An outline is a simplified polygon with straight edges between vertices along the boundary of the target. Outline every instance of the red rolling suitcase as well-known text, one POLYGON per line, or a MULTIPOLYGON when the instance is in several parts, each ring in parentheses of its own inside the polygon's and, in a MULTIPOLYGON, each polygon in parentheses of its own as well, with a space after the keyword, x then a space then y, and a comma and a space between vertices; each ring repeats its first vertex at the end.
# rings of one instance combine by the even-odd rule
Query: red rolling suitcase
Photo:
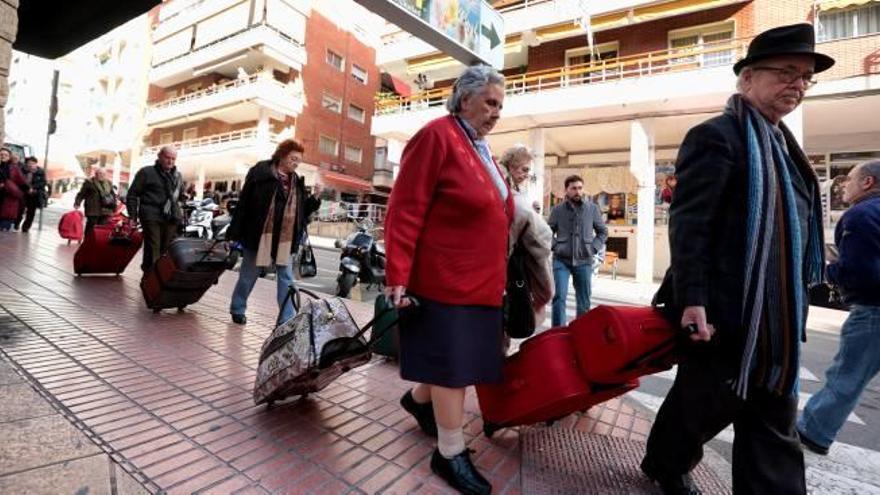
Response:
POLYGON ((592 390, 578 364, 569 327, 559 327, 544 332, 525 341, 517 352, 505 360, 503 383, 477 385, 476 389, 484 423, 484 433, 489 436, 502 427, 553 421, 624 393, 638 386, 638 380, 621 385, 592 390))
POLYGON ((580 368, 585 378, 592 383, 603 384, 623 383, 641 376, 669 369, 677 360, 677 332, 660 311, 651 307, 605 306, 601 304, 569 324, 580 368))
POLYGON ((73 210, 63 215, 60 219, 58 226, 59 235, 63 238, 68 240, 68 246, 71 240, 75 240, 81 243, 83 239, 84 225, 85 218, 83 213, 78 210, 73 210))
POLYGON ((74 256, 74 271, 77 275, 102 273, 118 275, 123 272, 141 247, 143 242, 143 237, 141 232, 127 222, 120 222, 116 224, 108 224, 95 226, 92 231, 86 234, 84 241, 79 247, 74 256))

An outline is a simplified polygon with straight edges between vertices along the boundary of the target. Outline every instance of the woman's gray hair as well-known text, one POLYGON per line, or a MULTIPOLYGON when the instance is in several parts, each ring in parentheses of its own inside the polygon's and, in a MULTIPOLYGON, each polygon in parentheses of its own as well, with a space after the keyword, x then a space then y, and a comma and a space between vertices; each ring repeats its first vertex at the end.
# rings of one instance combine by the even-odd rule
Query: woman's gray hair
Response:
POLYGON ((504 151, 498 163, 504 166, 508 172, 533 160, 533 155, 531 151, 527 146, 521 144, 517 144, 504 151))
POLYGON ((446 103, 446 107, 451 114, 458 114, 461 110, 461 102, 464 97, 477 93, 490 84, 497 84, 503 86, 505 82, 505 77, 493 68, 487 65, 475 65, 467 68, 459 77, 453 85, 453 91, 446 103))

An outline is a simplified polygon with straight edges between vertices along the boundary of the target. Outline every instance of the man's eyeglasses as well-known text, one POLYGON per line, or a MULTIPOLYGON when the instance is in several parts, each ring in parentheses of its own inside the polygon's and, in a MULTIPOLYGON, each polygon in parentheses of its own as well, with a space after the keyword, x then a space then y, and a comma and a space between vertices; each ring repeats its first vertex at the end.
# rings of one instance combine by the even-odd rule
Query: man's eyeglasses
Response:
POLYGON ((753 70, 760 71, 762 70, 775 72, 780 83, 789 84, 793 84, 799 80, 802 81, 807 89, 815 85, 817 81, 814 79, 815 73, 801 73, 792 69, 764 66, 751 67, 753 70))

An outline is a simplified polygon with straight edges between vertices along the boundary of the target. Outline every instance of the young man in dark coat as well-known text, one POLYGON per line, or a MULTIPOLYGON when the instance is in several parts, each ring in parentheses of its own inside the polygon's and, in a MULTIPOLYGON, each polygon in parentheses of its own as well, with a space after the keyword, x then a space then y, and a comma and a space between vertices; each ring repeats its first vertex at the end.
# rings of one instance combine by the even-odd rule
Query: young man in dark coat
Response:
POLYGON ((230 306, 231 319, 238 324, 245 324, 247 301, 259 275, 259 268, 273 268, 276 274, 278 304, 282 311, 282 322, 293 316, 294 311, 290 301, 285 302, 289 287, 293 284, 291 257, 301 242, 310 216, 320 205, 320 188, 316 185, 311 196, 306 194, 304 179, 294 172, 302 157, 304 147, 294 140, 285 140, 279 144, 271 159, 259 162, 248 171, 227 235, 227 239, 240 242, 243 248, 243 256, 237 284, 235 288, 230 306))
POLYGON ((24 199, 24 209, 25 207, 24 221, 21 227, 21 233, 28 233, 32 225, 37 209, 41 209, 45 207, 47 199, 47 182, 44 169, 39 167, 37 158, 32 156, 25 159, 25 177, 30 185, 30 189, 24 199))
POLYGON ((183 192, 183 180, 175 165, 177 152, 172 146, 165 146, 159 152, 155 165, 141 168, 137 173, 128 191, 126 202, 130 218, 139 220, 143 227, 144 247, 141 269, 145 272, 151 269, 153 265, 166 250, 173 239, 177 236, 182 217, 179 200, 183 192))
POLYGON ((655 298, 676 323, 697 328, 650 433, 642 470, 669 494, 700 494, 688 473, 702 458, 703 444, 733 422, 735 429, 733 464, 733 493, 778 494, 806 494, 804 459, 795 430, 800 344, 806 334, 807 284, 821 281, 824 262, 821 201, 817 179, 801 147, 781 120, 800 105, 816 74, 834 65, 831 58, 815 52, 813 25, 801 24, 772 29, 757 36, 749 46, 748 55, 733 67, 738 79, 738 93, 731 97, 723 114, 692 128, 681 145, 676 166, 677 183, 670 209, 671 266, 655 298))

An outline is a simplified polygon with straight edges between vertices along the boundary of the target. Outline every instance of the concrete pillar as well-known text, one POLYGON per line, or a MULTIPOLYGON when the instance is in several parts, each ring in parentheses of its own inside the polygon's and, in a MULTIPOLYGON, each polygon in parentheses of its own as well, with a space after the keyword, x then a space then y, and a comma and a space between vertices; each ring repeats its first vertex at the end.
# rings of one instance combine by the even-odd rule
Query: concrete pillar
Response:
POLYGON ((18 20, 17 13, 18 1, 2 0, 0 3, 0 143, 5 142, 5 113, 3 110, 6 104, 8 95, 8 78, 12 55, 12 44, 16 38, 18 26, 18 20))
POLYGON ((545 130, 542 128, 534 128, 529 131, 529 144, 534 158, 531 172, 535 178, 535 182, 531 183, 528 191, 529 203, 531 204, 537 201, 543 212, 546 207, 545 200, 545 183, 549 182, 545 176, 546 171, 545 166, 545 130))
POLYGON ((402 153, 406 143, 402 141, 391 138, 386 139, 387 145, 386 164, 389 164, 393 174, 393 179, 396 180, 399 170, 402 157, 402 153))
POLYGON ((257 134, 257 147, 261 150, 260 155, 267 156, 274 152, 275 146, 269 139, 270 131, 268 110, 264 107, 260 107, 256 130, 257 134))
POLYGON ((655 185, 654 181, 655 167, 655 139, 652 119, 644 119, 631 122, 630 170, 637 179, 638 187, 638 204, 636 244, 636 280, 640 283, 653 283, 654 245, 654 211, 655 185))
POLYGON ((112 184, 118 188, 120 183, 122 164, 122 158, 120 153, 116 152, 113 156, 112 171, 112 184))
POLYGON ((795 109, 792 113, 783 118, 783 121, 792 133, 801 147, 804 148, 804 115, 803 111, 804 105, 802 104, 795 109))
POLYGON ((203 199, 204 195, 204 190, 206 179, 206 173, 205 166, 204 162, 200 162, 197 167, 197 178, 195 186, 196 198, 203 199))

